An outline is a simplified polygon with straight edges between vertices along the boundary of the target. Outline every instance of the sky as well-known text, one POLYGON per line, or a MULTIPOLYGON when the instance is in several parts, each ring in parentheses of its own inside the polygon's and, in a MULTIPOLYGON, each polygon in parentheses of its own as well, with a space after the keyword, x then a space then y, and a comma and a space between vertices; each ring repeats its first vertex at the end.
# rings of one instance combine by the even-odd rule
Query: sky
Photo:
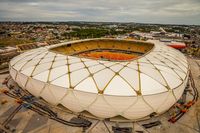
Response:
POLYGON ((200 25, 200 0, 0 0, 0 21, 86 21, 109 22, 125 22, 148 23, 173 24, 181 24, 200 25))

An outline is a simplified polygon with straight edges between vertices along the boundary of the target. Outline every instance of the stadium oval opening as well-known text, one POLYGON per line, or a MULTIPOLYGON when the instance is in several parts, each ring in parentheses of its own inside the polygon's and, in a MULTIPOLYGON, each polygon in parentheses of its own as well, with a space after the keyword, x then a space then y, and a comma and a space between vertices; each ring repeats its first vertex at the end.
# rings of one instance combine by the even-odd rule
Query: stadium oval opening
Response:
POLYGON ((107 39, 95 39, 93 40, 84 40, 71 43, 67 43, 63 45, 57 46, 50 49, 50 51, 61 54, 72 56, 76 56, 82 58, 86 58, 98 60, 120 61, 127 61, 137 59, 141 57, 149 52, 154 48, 154 44, 152 43, 140 41, 128 40, 107 39))

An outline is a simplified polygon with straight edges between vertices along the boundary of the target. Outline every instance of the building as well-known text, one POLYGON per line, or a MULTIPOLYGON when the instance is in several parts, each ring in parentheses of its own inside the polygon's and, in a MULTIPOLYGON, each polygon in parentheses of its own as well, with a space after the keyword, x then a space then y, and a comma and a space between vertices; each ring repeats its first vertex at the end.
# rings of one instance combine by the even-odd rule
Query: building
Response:
POLYGON ((148 42, 110 39, 89 39, 84 40, 68 42, 36 49, 26 52, 12 59, 9 65, 11 77, 17 82, 19 86, 28 91, 34 96, 42 98, 52 105, 61 105, 74 112, 88 112, 99 118, 107 118, 122 117, 129 120, 139 120, 149 118, 152 114, 157 115, 164 113, 180 98, 184 90, 188 80, 189 68, 187 60, 182 53, 174 49, 164 45, 162 42, 152 40, 148 42))

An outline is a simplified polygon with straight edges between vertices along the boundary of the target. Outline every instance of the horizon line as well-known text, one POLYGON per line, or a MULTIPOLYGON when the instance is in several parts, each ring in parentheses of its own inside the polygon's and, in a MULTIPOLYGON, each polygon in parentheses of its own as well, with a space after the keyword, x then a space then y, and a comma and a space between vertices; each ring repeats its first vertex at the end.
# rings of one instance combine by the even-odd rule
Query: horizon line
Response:
POLYGON ((9 22, 14 23, 61 23, 74 22, 78 22, 93 23, 123 23, 121 24, 125 23, 124 24, 128 23, 139 24, 144 24, 159 25, 172 25, 185 26, 183 25, 188 26, 200 26, 200 24, 181 24, 173 23, 175 24, 171 23, 160 23, 144 22, 128 22, 112 21, 92 21, 78 20, 60 21, 62 20, 53 21, 49 20, 39 21, 35 20, 33 21, 25 20, 27 21, 18 20, 4 21, 0 20, 0 23, 11 23, 9 22))

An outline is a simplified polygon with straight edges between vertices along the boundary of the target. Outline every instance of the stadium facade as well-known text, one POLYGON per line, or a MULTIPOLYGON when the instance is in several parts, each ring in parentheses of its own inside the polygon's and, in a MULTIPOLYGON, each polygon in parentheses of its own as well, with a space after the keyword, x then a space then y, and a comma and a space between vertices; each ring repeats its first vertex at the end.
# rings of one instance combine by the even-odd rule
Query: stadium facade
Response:
POLYGON ((21 88, 28 91, 34 96, 42 98, 49 103, 55 105, 61 105, 74 112, 82 112, 86 111, 100 118, 110 118, 120 116, 130 120, 139 120, 147 117, 153 113, 161 114, 167 111, 182 95, 188 80, 189 70, 189 66, 186 57, 181 53, 174 49, 164 45, 157 41, 146 42, 126 40, 106 39, 86 39, 88 40, 73 41, 35 49, 24 53, 12 59, 9 65, 10 69, 10 75, 21 88))

